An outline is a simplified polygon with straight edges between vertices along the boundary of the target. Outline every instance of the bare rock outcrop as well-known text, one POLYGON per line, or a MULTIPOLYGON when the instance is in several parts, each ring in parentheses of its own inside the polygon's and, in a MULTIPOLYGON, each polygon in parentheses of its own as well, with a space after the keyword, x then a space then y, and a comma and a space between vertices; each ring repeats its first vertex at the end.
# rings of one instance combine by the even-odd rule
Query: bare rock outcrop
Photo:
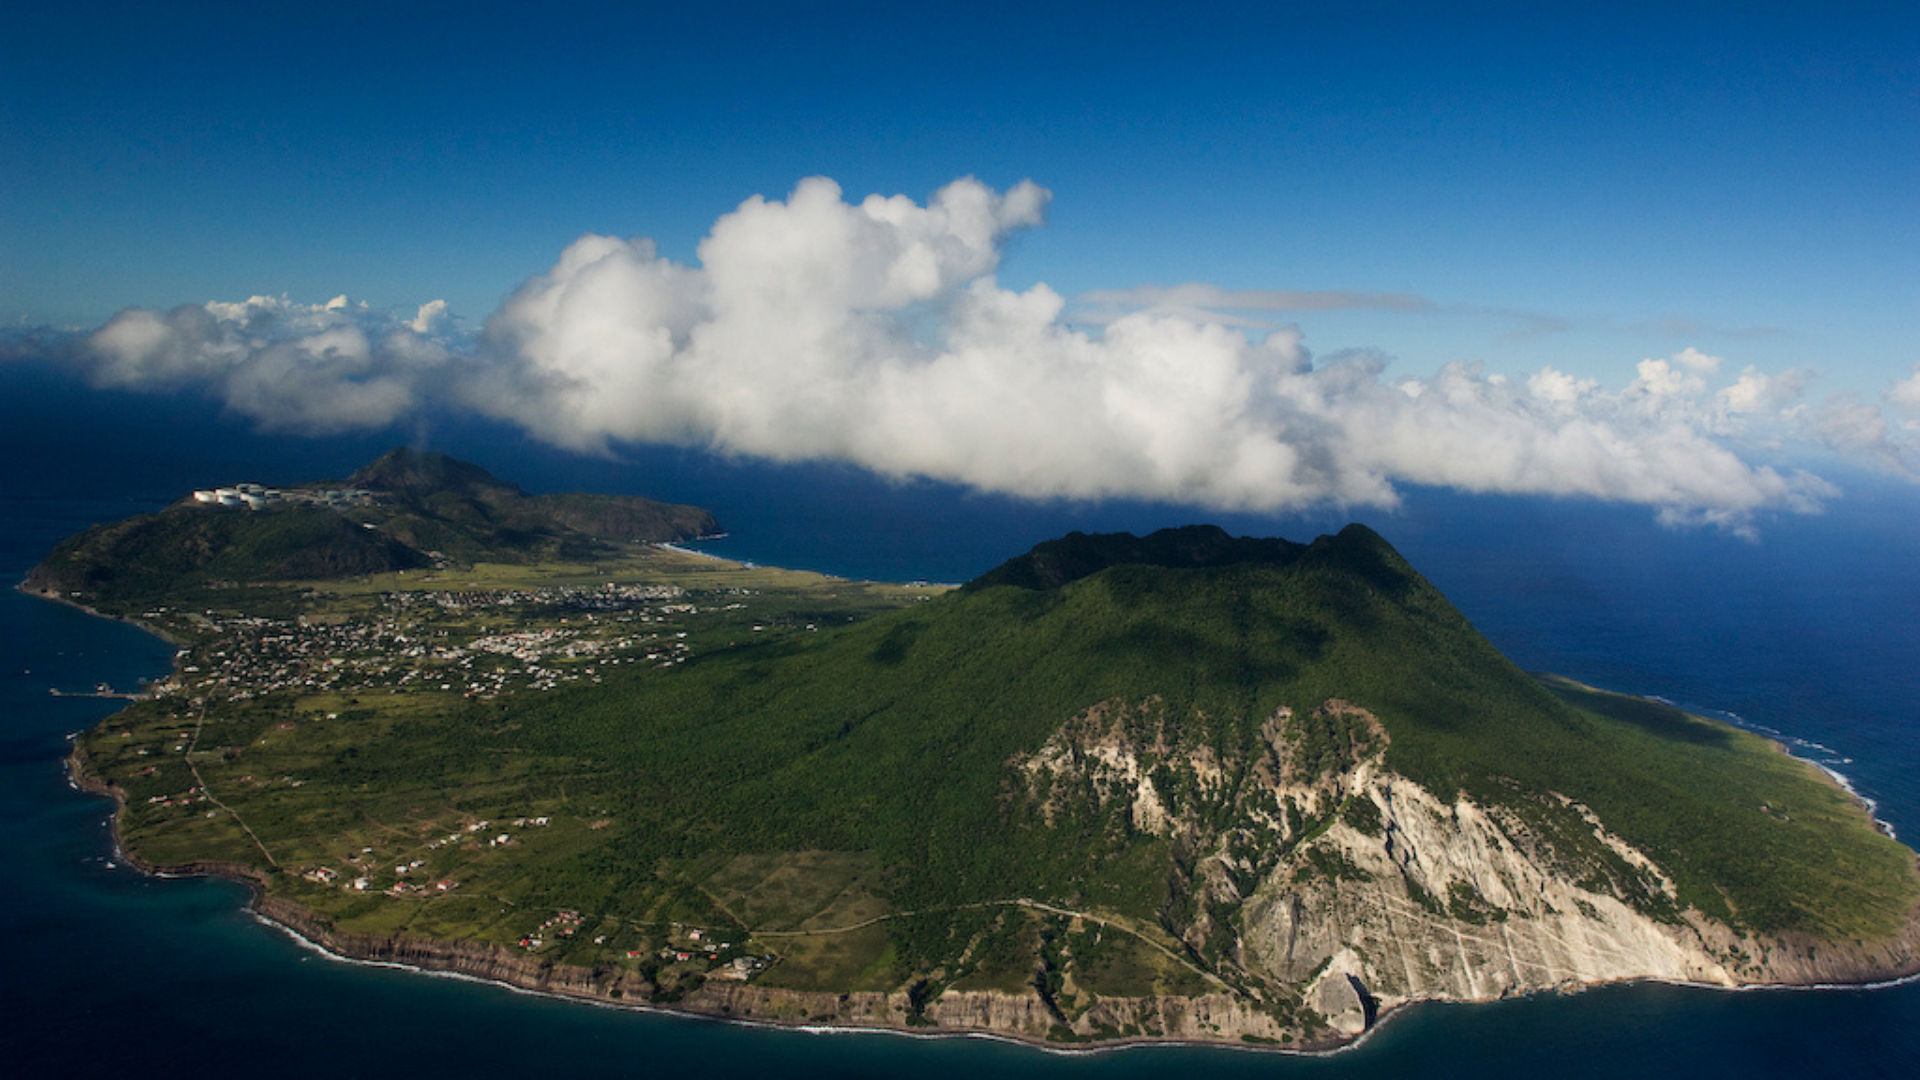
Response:
POLYGON ((1178 746, 1155 700, 1137 704, 1106 703, 1077 717, 1031 757, 1012 763, 1047 821, 1074 812, 1060 793, 1095 791, 1102 809, 1120 803, 1132 828, 1166 838, 1190 855, 1169 885, 1176 899, 1161 921, 1194 955, 1214 956, 1246 1004, 1293 999, 1303 1015, 1291 1035, 1353 1037, 1397 1005, 1424 999, 1482 1001, 1546 990, 1643 979, 1722 985, 1854 982, 1920 971, 1920 920, 1893 941, 1851 944, 1747 936, 1679 905, 1674 884, 1655 862, 1613 834, 1587 808, 1562 797, 1517 797, 1512 806, 1484 806, 1464 797, 1444 798, 1385 766, 1386 732, 1366 710, 1334 699, 1303 715, 1282 709, 1266 720, 1252 752, 1235 760, 1207 747, 1178 746))

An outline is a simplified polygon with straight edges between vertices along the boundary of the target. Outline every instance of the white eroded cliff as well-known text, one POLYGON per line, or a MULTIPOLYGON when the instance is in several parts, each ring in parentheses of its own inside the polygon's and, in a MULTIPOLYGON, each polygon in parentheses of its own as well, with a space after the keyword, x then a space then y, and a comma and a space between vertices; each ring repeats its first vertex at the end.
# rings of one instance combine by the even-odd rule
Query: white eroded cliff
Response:
POLYGON ((1382 1008, 1415 999, 1483 1000, 1543 989, 1640 978, 1734 983, 1714 945, 1725 937, 1672 907, 1673 886, 1651 861, 1612 835, 1586 809, 1561 798, 1526 813, 1440 796, 1383 766, 1387 735, 1370 714, 1345 702, 1329 701, 1305 717, 1282 709, 1262 725, 1259 745, 1238 761, 1209 747, 1174 747, 1152 701, 1132 708, 1113 703, 1080 715, 1035 755, 1016 764, 1049 817, 1072 812, 1064 792, 1090 791, 1103 805, 1124 802, 1132 829, 1167 838, 1190 856, 1170 891, 1191 899, 1164 912, 1162 923, 1197 953, 1215 956, 1250 996, 1270 1000, 1296 994, 1338 1033, 1355 1034, 1382 1008))

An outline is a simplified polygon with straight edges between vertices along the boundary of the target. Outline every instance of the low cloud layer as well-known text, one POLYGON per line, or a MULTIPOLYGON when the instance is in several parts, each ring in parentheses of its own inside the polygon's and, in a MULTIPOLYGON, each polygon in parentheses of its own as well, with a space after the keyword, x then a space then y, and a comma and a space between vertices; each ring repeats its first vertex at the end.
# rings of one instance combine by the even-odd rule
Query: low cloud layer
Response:
POLYGON ((1804 402, 1808 371, 1722 373, 1723 361, 1693 349, 1642 361, 1619 391, 1545 367, 1522 379, 1453 364, 1427 377, 1389 376, 1384 358, 1358 351, 1314 359, 1293 327, 1255 334, 1235 314, 1362 307, 1419 313, 1433 305, 1415 296, 1334 292, 1234 292, 1199 284, 1081 296, 1101 317, 1064 319, 1065 300, 1044 284, 1018 291, 999 286, 994 273, 1007 238, 1040 224, 1049 193, 1028 182, 999 193, 970 178, 953 182, 923 205, 901 196, 849 202, 833 182, 815 177, 780 201, 753 198, 717 221, 689 265, 660 257, 649 240, 584 235, 548 271, 527 280, 473 336, 446 337, 456 325, 440 300, 402 314, 336 301, 311 307, 269 297, 156 312, 131 308, 74 345, 72 355, 103 387, 200 387, 266 426, 317 431, 387 426, 421 409, 459 407, 509 422, 552 444, 592 453, 625 442, 673 443, 780 461, 843 460, 895 477, 926 477, 1024 497, 1144 498, 1233 510, 1276 510, 1318 503, 1392 505, 1398 484, 1428 484, 1475 492, 1584 496, 1650 505, 1666 519, 1743 526, 1757 511, 1814 509, 1835 491, 1815 475, 1757 464, 1756 450, 1798 440, 1911 473, 1913 428, 1920 426, 1920 372, 1887 392, 1896 421, 1860 401, 1804 402))
POLYGON ((411 323, 338 297, 323 305, 302 305, 259 295, 243 302, 183 306, 164 313, 138 308, 125 310, 80 342, 77 354, 101 387, 138 389, 205 388, 234 410, 275 428, 325 432, 390 425, 428 402, 453 362, 453 354, 424 333, 445 312, 440 300, 424 305, 411 323))

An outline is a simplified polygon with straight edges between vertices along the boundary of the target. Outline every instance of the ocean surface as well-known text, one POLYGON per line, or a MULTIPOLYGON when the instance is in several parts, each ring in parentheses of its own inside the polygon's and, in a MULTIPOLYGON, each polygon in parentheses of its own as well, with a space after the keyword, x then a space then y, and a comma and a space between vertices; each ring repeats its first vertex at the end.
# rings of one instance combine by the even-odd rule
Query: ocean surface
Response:
MULTIPOLYGON (((1200 1072, 1225 1077, 1912 1077, 1920 1058, 1920 988, 1729 992, 1639 984, 1475 1006, 1427 1005, 1400 1012, 1357 1047, 1320 1059, 1238 1049, 1158 1047, 1069 1056, 989 1040, 761 1029, 556 1001, 460 980, 342 963, 321 956, 244 913, 242 889, 214 881, 149 879, 113 863, 104 802, 71 789, 61 770, 69 736, 112 712, 113 701, 50 696, 49 689, 128 688, 167 669, 171 648, 137 630, 8 590, 0 592, 0 819, 8 833, 0 866, 0 1042, 17 1075, 161 1077, 240 1073, 292 1076, 682 1075, 708 1077, 1139 1077, 1200 1072)), ((1773 732, 1848 777, 1904 839, 1920 839, 1920 493, 1863 479, 1824 515, 1761 521, 1758 539, 1660 528, 1643 509, 1413 492, 1400 510, 1363 514, 1518 663, 1612 688, 1656 695, 1773 732)), ((1210 517, 1237 532, 1305 538, 1338 526, 1343 517, 1224 518, 1154 506, 1030 506, 924 485, 892 485, 831 470, 762 469, 681 458, 656 461, 640 490, 715 507, 731 532, 707 548, 737 558, 879 579, 961 580, 1066 529, 1145 529, 1210 517)), ((83 525, 161 506, 192 486, 239 480, 200 459, 160 470, 99 471, 51 495, 16 473, 0 476, 0 578, 12 584, 60 538, 83 525)), ((532 461, 532 478, 477 454, 492 469, 537 489, 606 487, 610 471, 569 482, 564 463, 532 461)), ((306 477, 268 468, 270 483, 306 477)))

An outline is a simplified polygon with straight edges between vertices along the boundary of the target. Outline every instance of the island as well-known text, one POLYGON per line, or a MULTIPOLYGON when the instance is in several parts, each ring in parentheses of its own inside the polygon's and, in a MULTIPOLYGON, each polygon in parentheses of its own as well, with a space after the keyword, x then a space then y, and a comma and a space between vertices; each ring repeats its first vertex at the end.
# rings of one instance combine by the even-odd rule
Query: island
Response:
POLYGON ((1734 986, 1874 983, 1920 972, 1920 866, 1839 782, 1758 735, 1666 705, 1518 670, 1380 536, 1357 524, 1306 543, 1232 536, 1213 526, 1051 539, 958 587, 861 582, 724 561, 676 545, 719 528, 706 512, 628 497, 531 494, 443 455, 400 450, 335 484, 208 488, 159 513, 91 529, 59 545, 22 588, 146 626, 179 645, 174 671, 74 743, 75 782, 116 799, 115 834, 125 859, 150 872, 217 875, 249 884, 255 912, 337 955, 472 975, 550 994, 759 1022, 991 1034, 1067 1048, 1170 1039, 1320 1050, 1348 1043, 1398 1008, 1422 1000, 1476 1001, 1636 979, 1734 986))

